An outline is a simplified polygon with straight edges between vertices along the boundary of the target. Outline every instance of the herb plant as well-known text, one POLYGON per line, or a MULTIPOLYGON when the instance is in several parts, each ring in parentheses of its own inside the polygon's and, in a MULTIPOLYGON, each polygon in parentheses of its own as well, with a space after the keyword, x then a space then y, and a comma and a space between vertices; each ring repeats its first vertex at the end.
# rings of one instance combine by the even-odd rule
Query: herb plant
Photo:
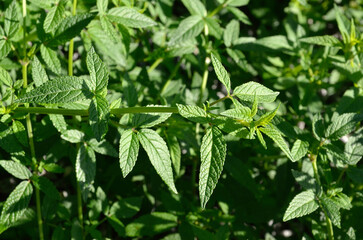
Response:
POLYGON ((360 162, 363 154, 363 69, 362 0, 338 3, 327 0, 314 1, 292 0, 279 6, 270 1, 226 0, 157 0, 153 1, 113 0, 86 1, 82 0, 15 0, 0 2, 0 138, 1 194, 0 239, 166 239, 308 239, 358 239, 363 236, 362 213, 363 169, 360 162))

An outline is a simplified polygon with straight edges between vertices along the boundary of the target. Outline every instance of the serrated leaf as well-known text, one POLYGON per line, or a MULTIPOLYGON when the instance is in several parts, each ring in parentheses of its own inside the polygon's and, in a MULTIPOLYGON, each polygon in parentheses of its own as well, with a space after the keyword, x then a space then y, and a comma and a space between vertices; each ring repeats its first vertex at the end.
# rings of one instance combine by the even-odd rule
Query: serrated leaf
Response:
POLYGON ((214 70, 219 80, 226 88, 228 94, 230 93, 231 87, 230 79, 228 73, 224 67, 218 59, 212 54, 211 53, 212 65, 213 63, 214 70))
POLYGON ((108 130, 108 123, 110 111, 108 102, 104 97, 98 96, 94 96, 96 97, 92 99, 89 109, 89 122, 91 126, 92 130, 95 135, 96 138, 99 142, 105 136, 108 130))
POLYGON ((345 151, 344 151, 347 157, 347 163, 350 165, 354 165, 358 163, 362 158, 363 154, 363 130, 360 130, 360 131, 353 135, 349 137, 349 139, 345 146, 345 151))
POLYGON ((285 141, 278 130, 271 128, 259 128, 261 132, 265 134, 273 140, 286 155, 292 162, 295 162, 297 160, 293 158, 293 157, 286 142, 285 141))
POLYGON ((85 135, 84 134, 84 133, 76 129, 69 129, 71 130, 67 130, 62 133, 61 138, 69 142, 74 143, 78 143, 82 142, 85 135))
POLYGON ((302 140, 297 139, 294 144, 291 150, 291 153, 294 159, 297 161, 304 157, 305 156, 307 152, 309 147, 309 143, 305 141, 300 141, 302 140))
POLYGON ((33 188, 30 181, 23 181, 18 184, 16 188, 12 191, 4 203, 0 219, 0 224, 7 228, 8 228, 16 224, 19 219, 23 216, 27 208, 31 198, 33 190, 33 188))
POLYGON ((238 8, 234 7, 227 7, 227 10, 231 12, 237 19, 247 25, 252 25, 252 24, 247 15, 238 8))
POLYGON ((240 30, 240 26, 238 21, 234 20, 233 20, 228 23, 224 32, 223 38, 224 42, 224 44, 228 47, 230 47, 237 38, 238 40, 240 30))
POLYGON ((217 20, 217 19, 210 17, 204 17, 203 20, 207 26, 206 26, 208 30, 209 35, 213 36, 214 37, 219 40, 220 39, 222 38, 223 32, 224 31, 222 27, 221 29, 220 23, 217 20))
POLYGON ((97 0, 97 8, 100 14, 104 14, 107 10, 108 6, 108 0, 97 0))
POLYGON ((60 198, 59 193, 54 184, 47 178, 42 176, 38 176, 37 178, 32 179, 33 181, 34 186, 40 190, 48 197, 55 200, 59 200, 60 198))
POLYGON ((330 198, 324 195, 320 199, 322 206, 332 223, 339 228, 340 228, 341 219, 339 210, 339 206, 330 198))
POLYGON ((107 16, 103 15, 101 16, 100 17, 100 21, 102 28, 106 33, 112 40, 113 42, 117 43, 121 42, 121 37, 120 39, 119 34, 118 32, 113 25, 111 21, 112 20, 109 20, 107 16))
POLYGON ((228 4, 230 6, 240 7, 243 6, 247 5, 249 2, 249 0, 230 0, 225 3, 228 4))
POLYGON ((341 193, 337 193, 332 200, 337 204, 339 208, 342 208, 348 210, 352 208, 353 207, 351 203, 351 201, 349 197, 343 193, 339 192, 341 193))
POLYGON ((32 62, 32 77, 36 87, 38 87, 44 83, 49 81, 48 77, 45 70, 39 60, 35 55, 32 62))
POLYGON ((195 15, 206 16, 207 12, 207 11, 203 3, 199 0, 182 0, 182 2, 186 8, 187 8, 191 15, 195 15))
POLYGON ((257 127, 256 132, 258 139, 263 147, 266 149, 267 149, 266 143, 259 129, 257 127))
POLYGON ((101 60, 95 51, 93 47, 91 47, 87 54, 87 67, 90 74, 90 88, 91 90, 96 92, 100 92, 107 88, 109 75, 108 72, 107 68, 103 62, 101 60))
POLYGON ((13 0, 11 4, 9 6, 5 11, 4 16, 4 27, 5 35, 6 35, 8 39, 12 39, 16 34, 20 28, 20 22, 19 24, 20 14, 20 9, 16 1, 17 0, 13 0))
POLYGON ((280 104, 273 110, 275 111, 268 112, 264 114, 256 121, 255 121, 254 125, 257 126, 265 126, 270 123, 273 118, 274 118, 276 114, 278 109, 279 109, 280 104))
POLYGON ((115 7, 117 8, 113 8, 108 11, 107 16, 110 20, 118 23, 128 27, 137 28, 143 28, 152 26, 156 25, 156 22, 150 18, 145 15, 140 13, 134 9, 133 8, 125 7, 115 7))
POLYGON ((0 60, 4 58, 8 55, 11 50, 11 44, 9 40, 1 39, 0 40, 0 60))
POLYGON ((83 78, 76 77, 70 76, 66 76, 62 77, 59 77, 47 82, 23 95, 20 99, 16 100, 16 102, 21 103, 69 103, 78 101, 86 99, 92 95, 89 90, 83 78))
POLYGON ((325 134, 325 128, 323 120, 321 116, 322 115, 316 115, 313 117, 312 128, 313 136, 320 141, 324 138, 325 134))
POLYGON ((48 41, 47 45, 56 47, 57 46, 65 44, 67 42, 73 38, 80 34, 80 33, 91 21, 94 17, 94 15, 89 13, 80 13, 78 14, 73 16, 69 16, 63 19, 62 20, 59 24, 54 33, 54 34, 53 38, 48 41))
POLYGON ((341 33, 344 43, 348 43, 350 41, 349 36, 350 36, 349 32, 350 28, 350 21, 342 14, 340 9, 339 8, 335 3, 334 6, 334 7, 336 19, 340 33, 341 33))
POLYGON ((172 163, 175 172, 177 176, 178 176, 180 172, 181 158, 181 151, 180 146, 178 140, 176 136, 170 136, 166 135, 167 141, 169 147, 172 163))
POLYGON ((13 81, 11 77, 7 71, 0 66, 0 82, 1 82, 7 86, 12 87, 13 85, 13 81))
POLYGON ((58 132, 62 133, 67 130, 67 124, 63 115, 55 114, 49 114, 49 117, 52 122, 53 126, 58 130, 58 132))
POLYGON ((173 173, 171 165, 171 161, 169 151, 165 142, 156 132, 150 129, 141 129, 137 135, 140 142, 143 147, 148 155, 151 162, 158 174, 174 193, 177 193, 174 182, 173 173))
POLYGON ((170 34, 170 39, 169 44, 172 45, 183 43, 199 35, 202 31, 204 27, 203 20, 201 16, 195 15, 194 16, 190 16, 181 21, 177 29, 173 31, 171 35, 170 34))
POLYGON ((307 173, 294 170, 292 170, 292 173, 297 183, 299 183, 301 187, 302 187, 306 190, 311 190, 315 193, 317 191, 318 187, 315 178, 314 178, 308 174, 307 173))
POLYGON ((246 122, 251 122, 252 120, 251 114, 251 110, 247 107, 241 106, 239 106, 233 109, 229 109, 221 113, 219 113, 223 116, 224 116, 236 119, 242 120, 246 122))
POLYGON ((79 149, 77 155, 75 167, 77 181, 80 183, 81 191, 82 189, 83 196, 86 200, 88 191, 91 189, 96 173, 96 157, 94 152, 92 148, 89 147, 82 144, 79 149))
POLYGON ((20 121, 14 120, 13 119, 12 129, 17 139, 23 146, 27 147, 28 145, 28 138, 25 127, 23 125, 20 121))
POLYGON ((325 46, 333 47, 337 47, 341 46, 340 40, 332 36, 326 35, 324 36, 320 36, 308 37, 300 39, 301 42, 307 43, 320 45, 325 46))
MULTIPOLYGON (((139 114, 134 114, 133 118, 132 119, 132 126, 134 127, 149 128, 157 125, 167 120, 172 114, 173 113, 141 113, 139 114)), ((159 106, 157 105, 147 105, 150 106, 159 106)))
POLYGON ((224 164, 226 156, 226 143, 224 139, 223 135, 220 130, 216 127, 210 127, 207 131, 202 140, 200 153, 201 155, 201 162, 199 178, 199 190, 200 200, 202 208, 205 208, 206 205, 215 188, 223 169, 224 164))
POLYGON ((309 190, 302 192, 295 196, 291 202, 290 202, 288 207, 284 214, 283 221, 285 222, 289 220, 307 215, 313 212, 318 209, 319 206, 315 199, 315 195, 313 191, 309 190))
POLYGON ((180 115, 189 120, 199 123, 208 123, 209 121, 207 114, 207 112, 203 109, 197 106, 185 105, 177 104, 178 110, 180 115))
POLYGON ((363 118, 363 114, 347 113, 345 113, 335 118, 326 130, 325 137, 334 141, 353 131, 357 122, 361 121, 363 118))
POLYGON ((60 61, 57 56, 57 52, 48 47, 47 47, 42 44, 40 47, 41 56, 46 64, 50 69, 50 70, 58 75, 62 74, 61 73, 61 65, 60 61))
POLYGON ((65 9, 64 5, 65 1, 61 0, 61 1, 50 9, 44 21, 43 26, 44 30, 46 33, 50 33, 54 31, 58 26, 61 22, 63 18, 64 12, 65 14, 65 9))
POLYGON ((139 150, 139 142, 137 136, 133 130, 131 129, 127 129, 129 130, 126 130, 122 133, 119 145, 119 154, 120 166, 124 178, 131 172, 136 162, 139 150))
POLYGON ((110 143, 105 140, 103 140, 99 142, 95 139, 94 138, 90 140, 89 139, 88 143, 91 148, 96 152, 100 154, 101 154, 114 157, 118 157, 118 153, 110 143))
POLYGON ((25 180, 30 178, 32 175, 28 168, 23 165, 20 163, 10 160, 0 160, 0 166, 2 167, 9 173, 13 176, 19 179, 25 180))
POLYGON ((326 149, 327 153, 331 154, 333 157, 338 159, 346 163, 348 162, 348 159, 343 150, 337 146, 332 144, 326 144, 322 147, 325 149, 326 149))
POLYGON ((234 91, 233 95, 237 96, 240 100, 245 101, 253 102, 256 95, 257 100, 259 103, 270 102, 274 102, 276 98, 279 94, 279 92, 275 92, 260 84, 256 82, 249 82, 244 84, 243 84, 235 88, 234 91))

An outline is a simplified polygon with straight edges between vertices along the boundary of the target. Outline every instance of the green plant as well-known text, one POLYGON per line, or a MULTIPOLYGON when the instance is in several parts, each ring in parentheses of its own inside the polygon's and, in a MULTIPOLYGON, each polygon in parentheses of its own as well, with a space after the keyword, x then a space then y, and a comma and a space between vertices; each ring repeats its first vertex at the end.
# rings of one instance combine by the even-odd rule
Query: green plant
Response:
POLYGON ((363 231, 358 222, 361 215, 363 172, 359 162, 363 154, 363 133, 361 125, 363 118, 362 26, 358 21, 363 12, 359 4, 346 7, 348 19, 338 6, 326 0, 320 7, 327 13, 324 19, 318 16, 313 4, 293 0, 285 7, 285 17, 269 12, 269 6, 262 8, 245 0, 205 1, 196 0, 124 1, 114 0, 80 1, 57 1, 21 0, 21 6, 14 0, 1 5, 4 17, 0 29, 0 80, 1 84, 0 165, 9 174, 3 177, 12 187, 3 202, 0 220, 0 232, 7 239, 29 236, 41 239, 94 239, 134 237, 138 238, 193 239, 276 238, 284 238, 283 229, 269 223, 283 221, 296 237, 307 239, 356 239, 363 231), (326 34, 321 27, 333 13, 342 39, 326 34), (265 17, 268 12, 275 23, 283 22, 283 33, 271 36, 265 17), (254 36, 240 37, 240 32, 257 20, 262 21, 254 36), (181 20, 178 7, 188 10, 190 15, 181 20), (253 14, 253 22, 242 10, 253 14), (36 220, 38 232, 31 231, 36 220), (20 227, 24 232, 12 231, 20 227), (302 221, 289 221, 297 217, 302 221), (319 23, 306 24, 307 20, 319 23))

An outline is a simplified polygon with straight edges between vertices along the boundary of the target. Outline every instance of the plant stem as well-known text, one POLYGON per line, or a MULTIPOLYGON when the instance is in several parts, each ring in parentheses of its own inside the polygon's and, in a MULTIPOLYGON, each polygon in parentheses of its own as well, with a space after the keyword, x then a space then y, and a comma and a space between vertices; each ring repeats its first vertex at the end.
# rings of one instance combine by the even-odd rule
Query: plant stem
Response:
POLYGON ((177 64, 174 68, 172 72, 167 80, 164 85, 160 93, 160 95, 163 95, 165 92, 171 81, 176 74, 179 69, 180 66, 182 62, 183 58, 180 58, 180 59, 177 64))
MULTIPOLYGON (((82 231, 82 236, 84 240, 85 238, 84 231, 83 218, 83 214, 82 197, 81 193, 80 184, 77 179, 77 204, 78 218, 82 231)), ((79 146, 77 146, 77 149, 79 149, 79 146)))
POLYGON ((330 240, 334 240, 334 236, 332 223, 330 219, 329 217, 328 219, 326 212, 325 214, 325 210, 324 213, 326 217, 327 229, 328 235, 328 239, 330 240))
POLYGON ((318 172, 317 166, 316 159, 317 156, 314 154, 312 154, 310 158, 310 159, 312 163, 314 174, 316 180, 319 186, 321 186, 320 178, 318 172))
POLYGON ((224 8, 227 6, 226 3, 228 1, 224 1, 222 4, 218 5, 219 6, 212 11, 212 12, 207 15, 209 17, 211 17, 218 13, 224 8))
MULTIPOLYGON (((34 107, 19 107, 13 110, 14 113, 25 113, 48 114, 56 114, 72 116, 87 116, 89 115, 88 110, 80 109, 66 109, 54 108, 34 107)), ((127 108, 120 108, 112 109, 110 110, 111 114, 120 115, 131 113, 178 113, 178 111, 177 107, 131 107, 127 108)))
MULTIPOLYGON (((68 74, 69 76, 73 76, 73 61, 74 45, 74 39, 71 39, 69 43, 68 61, 68 74)), ((76 13, 77 0, 73 0, 73 4, 72 13, 73 16, 77 14, 76 13)))
POLYGON ((210 61, 210 59, 208 55, 205 59, 204 71, 202 80, 202 84, 201 84, 199 97, 198 104, 199 106, 202 103, 205 89, 206 87, 209 73, 208 68, 210 61))
POLYGON ((164 60, 163 58, 159 58, 148 68, 147 72, 150 73, 164 60))
MULTIPOLYGON (((28 61, 27 56, 26 29, 26 21, 27 9, 26 0, 22 0, 22 4, 23 26, 23 60, 21 61, 22 67, 23 88, 26 89, 28 85, 27 73, 27 69, 28 61)), ((30 114, 27 114, 26 119, 27 132, 30 149, 31 154, 32 162, 34 166, 34 174, 37 175, 38 173, 38 164, 36 158, 34 143, 33 137, 32 122, 31 124, 30 114)), ((39 239, 44 240, 43 225, 42 215, 41 212, 40 193, 38 188, 35 188, 36 208, 37 214, 37 218, 39 234, 39 239)), ((24 106, 26 109, 29 105, 28 104, 24 106)))
POLYGON ((212 106, 216 104, 229 98, 232 98, 230 97, 232 96, 228 95, 215 101, 209 104, 211 105, 208 106, 212 106))

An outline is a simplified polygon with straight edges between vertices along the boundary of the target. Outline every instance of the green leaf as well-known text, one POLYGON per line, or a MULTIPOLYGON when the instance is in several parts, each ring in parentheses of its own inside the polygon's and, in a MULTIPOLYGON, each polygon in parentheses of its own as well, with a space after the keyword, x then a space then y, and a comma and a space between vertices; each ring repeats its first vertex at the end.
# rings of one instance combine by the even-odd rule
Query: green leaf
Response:
POLYGON ((177 29, 173 31, 171 35, 170 34, 170 39, 169 44, 172 45, 178 44, 180 43, 184 43, 188 40, 192 39, 199 35, 202 31, 204 27, 203 20, 201 16, 193 15, 195 16, 190 16, 181 21, 177 29))
POLYGON ((355 134, 349 137, 349 139, 345 146, 345 152, 347 159, 347 163, 350 165, 354 165, 358 163, 362 158, 363 154, 363 131, 362 129, 355 134))
POLYGON ((4 58, 8 55, 11 50, 11 44, 9 40, 1 39, 0 40, 0 60, 4 58))
POLYGON ((240 31, 240 25, 238 21, 234 20, 233 20, 228 23, 230 24, 227 24, 226 29, 225 29, 223 37, 224 43, 227 47, 230 47, 236 39, 238 39, 240 31))
POLYGON ((117 7, 109 10, 107 16, 110 20, 118 23, 128 27, 137 28, 143 28, 153 26, 157 24, 155 21, 145 15, 140 13, 134 9, 133 8, 125 7, 117 7))
POLYGON ((47 172, 58 173, 63 173, 64 171, 64 169, 60 166, 54 163, 47 163, 49 164, 44 164, 43 167, 47 172))
POLYGON ((292 162, 295 162, 297 160, 293 158, 293 157, 286 142, 285 141, 278 130, 271 128, 259 128, 261 132, 265 134, 273 140, 286 155, 292 162))
POLYGON ((248 123, 252 121, 251 112, 251 110, 247 107, 241 106, 239 106, 233 109, 229 109, 221 113, 220 114, 224 116, 236 119, 242 120, 248 123))
POLYGON ((214 70, 219 80, 226 88, 228 94, 230 93, 231 87, 230 79, 228 73, 219 60, 212 54, 211 55, 212 62, 213 64, 214 70))
POLYGON ((203 207, 204 209, 217 183, 222 171, 226 156, 226 143, 224 139, 223 135, 220 130, 216 127, 210 127, 207 131, 202 140, 201 147, 201 162, 199 178, 199 192, 202 209, 203 207))
POLYGON ((122 133, 119 145, 119 154, 120 166, 124 178, 131 172, 136 162, 139 150, 139 142, 137 136, 133 130, 131 129, 127 129, 129 130, 126 130, 122 133))
POLYGON ((0 224, 7 228, 8 228, 16 224, 19 219, 23 217, 31 198, 33 192, 33 188, 30 181, 23 181, 18 184, 16 188, 12 191, 6 200, 3 206, 1 215, 0 220, 0 224))
POLYGON ((47 47, 42 44, 40 47, 41 56, 46 64, 50 69, 50 70, 58 75, 62 74, 61 73, 61 65, 60 61, 57 56, 57 52, 47 47))
POLYGON ((140 217, 126 226, 126 236, 130 237, 149 236, 153 236, 160 233, 167 231, 177 226, 177 216, 170 213, 164 212, 154 212, 148 215, 144 215, 140 217))
POLYGON ((322 36, 320 36, 308 37, 300 39, 301 42, 307 43, 314 44, 331 47, 337 47, 341 46, 340 40, 332 36, 326 35, 322 36))
POLYGON ((280 104, 273 110, 275 111, 268 112, 264 114, 254 123, 256 127, 257 126, 265 126, 270 123, 273 118, 274 118, 276 114, 278 109, 279 109, 280 104))
POLYGON ((107 88, 109 76, 107 68, 103 62, 101 60, 95 51, 93 47, 91 47, 87 54, 87 67, 90 74, 90 88, 91 90, 96 92, 97 93, 103 91, 107 88))
POLYGON ((9 173, 13 176, 19 179, 25 180, 30 178, 32 175, 28 168, 23 165, 20 163, 14 161, 8 160, 0 160, 0 166, 2 167, 9 173))
POLYGON ((71 130, 67 130, 62 133, 61 138, 69 142, 74 143, 78 143, 82 142, 85 134, 82 132, 76 129, 69 129, 71 130))
POLYGON ((32 179, 34 186, 40 190, 48 197, 55 200, 59 200, 60 198, 59 193, 55 186, 48 178, 41 176, 37 176, 37 177, 32 179))
POLYGON ((339 209, 339 207, 335 201, 334 201, 330 198, 324 195, 320 198, 320 199, 322 206, 332 223, 339 228, 340 228, 341 219, 339 209))
MULTIPOLYGON (((170 113, 141 113, 139 114, 134 114, 133 118, 132 119, 132 126, 134 127, 149 128, 157 125, 167 120, 172 114, 170 113)), ((159 106, 157 105, 147 105, 150 106, 159 106)))
POLYGON ((306 190, 311 190, 315 193, 318 189, 318 186, 316 182, 315 178, 314 178, 308 174, 307 173, 294 170, 292 170, 292 173, 297 183, 299 183, 301 187, 302 187, 306 190))
POLYGON ((199 123, 208 123, 209 121, 207 114, 207 112, 201 108, 197 106, 185 105, 177 104, 178 110, 180 115, 185 118, 191 121, 199 123))
POLYGON ((351 200, 346 194, 339 192, 331 199, 337 204, 339 208, 342 208, 348 210, 352 208, 351 200))
POLYGON ((64 12, 65 14, 65 9, 64 4, 65 6, 65 1, 61 0, 61 1, 50 9, 49 12, 48 12, 43 24, 44 31, 47 33, 52 33, 58 26, 61 22, 63 18, 64 12))
POLYGON ((90 93, 86 84, 84 78, 73 77, 69 76, 65 76, 63 77, 59 77, 47 82, 23 95, 20 99, 16 100, 16 102, 21 103, 70 103, 89 98, 92 94, 90 93))
POLYGON ((237 96, 240 100, 245 101, 253 102, 256 94, 257 101, 260 103, 269 102, 274 102, 276 98, 279 94, 279 92, 275 92, 260 84, 256 82, 250 82, 243 84, 235 88, 234 91, 233 95, 237 96))
POLYGON ((345 113, 335 118, 326 130, 326 132, 325 137, 329 139, 334 141, 353 131, 357 122, 361 121, 363 118, 363 114, 347 113, 345 113))
POLYGON ((333 158, 335 158, 344 162, 345 163, 349 162, 348 161, 348 159, 343 150, 339 147, 333 144, 326 144, 322 147, 327 150, 327 152, 333 156, 333 158))
POLYGON ((100 141, 106 134, 108 130, 109 111, 110 111, 108 102, 105 97, 98 96, 94 96, 96 97, 92 99, 89 109, 89 122, 91 126, 93 132, 97 140, 100 141))
POLYGON ((183 3, 186 8, 187 8, 191 15, 195 15, 206 16, 207 12, 207 11, 203 3, 199 0, 182 0, 183 3))
POLYGON ((126 237, 125 236, 126 233, 124 224, 117 218, 114 216, 109 216, 111 217, 107 217, 108 222, 109 222, 113 229, 117 232, 118 236, 122 237, 126 237))
POLYGON ((344 15, 336 4, 334 4, 336 19, 340 33, 341 33, 344 43, 346 43, 350 42, 350 36, 349 32, 350 28, 350 22, 344 15))
POLYGON ((172 136, 166 135, 167 141, 169 147, 172 163, 173 166, 176 174, 177 176, 180 174, 181 158, 181 149, 178 140, 176 136, 172 136))
POLYGON ((249 0, 229 0, 225 3, 228 4, 230 6, 239 7, 247 5, 249 2, 249 0))
POLYGON ((42 65, 38 58, 35 55, 32 62, 32 77, 36 87, 38 87, 44 83, 49 81, 48 77, 45 70, 42 65))
POLYGON ((58 131, 58 132, 62 133, 67 130, 67 124, 63 115, 55 114, 49 114, 50 120, 51 120, 53 125, 58 131))
POLYGON ((239 9, 235 7, 227 7, 227 10, 231 12, 237 19, 247 25, 252 25, 251 21, 249 20, 248 16, 239 9))
POLYGON ((11 4, 9 6, 5 11, 4 16, 5 16, 4 23, 4 27, 5 35, 6 35, 8 39, 12 39, 16 34, 20 28, 20 22, 19 24, 20 14, 20 9, 18 5, 16 0, 13 0, 11 4))
POLYGON ((120 37, 118 32, 115 28, 111 21, 112 20, 109 20, 107 16, 102 15, 101 17, 100 15, 100 21, 102 28, 106 33, 112 40, 113 42, 117 43, 122 44, 121 41, 121 37, 120 37))
POLYGON ((323 120, 320 114, 313 116, 312 128, 313 136, 320 141, 324 138, 325 134, 325 128, 323 120))
POLYGON ((108 7, 108 0, 97 0, 97 8, 100 14, 104 14, 107 11, 108 7))
POLYGON ((79 149, 77 155, 75 167, 76 175, 77 180, 80 184, 84 199, 86 199, 89 191, 91 189, 96 173, 96 157, 94 152, 92 148, 89 147, 82 144, 79 149))
POLYGON ((302 158, 307 154, 309 146, 309 143, 305 141, 300 141, 302 140, 297 139, 294 144, 291 150, 291 154, 296 161, 300 160, 302 158))
POLYGON ((224 29, 222 29, 217 19, 210 17, 204 17, 203 20, 207 26, 206 26, 210 35, 214 37, 219 40, 220 39, 222 38, 224 29))
POLYGON ((10 87, 14 86, 13 85, 13 81, 11 77, 7 71, 0 66, 0 82, 1 82, 6 85, 10 87))
POLYGON ((103 140, 99 142, 95 139, 94 138, 90 140, 89 139, 88 143, 91 148, 96 152, 100 154, 114 157, 118 157, 118 153, 110 143, 105 140, 103 140))
POLYGON ((21 122, 16 120, 13 120, 12 129, 17 139, 23 146, 28 147, 28 138, 27 133, 25 128, 21 122))
POLYGON ((91 21, 94 17, 94 15, 89 13, 80 13, 74 16, 69 16, 63 19, 59 24, 54 33, 54 35, 52 39, 47 42, 47 46, 58 47, 56 46, 62 45, 66 43, 73 38, 80 34, 80 33, 91 21))
POLYGON ((309 214, 313 212, 318 209, 319 206, 315 199, 315 195, 313 191, 309 190, 302 192, 295 196, 291 202, 290 202, 288 207, 284 214, 283 221, 285 222, 295 218, 301 217, 309 214))
POLYGON ((142 203, 142 198, 140 197, 131 197, 129 198, 125 198, 121 199, 113 204, 112 205, 109 213, 110 215, 114 215, 118 218, 124 219, 125 218, 130 218, 137 214, 140 211, 142 203))
POLYGON ((266 143, 259 129, 257 127, 256 132, 258 139, 263 147, 266 149, 267 149, 266 143))
POLYGON ((145 150, 153 166, 159 175, 162 179, 169 187, 174 193, 177 193, 174 183, 173 173, 171 165, 171 161, 169 151, 165 142, 156 132, 150 129, 141 129, 137 135, 139 140, 141 144, 145 150))

